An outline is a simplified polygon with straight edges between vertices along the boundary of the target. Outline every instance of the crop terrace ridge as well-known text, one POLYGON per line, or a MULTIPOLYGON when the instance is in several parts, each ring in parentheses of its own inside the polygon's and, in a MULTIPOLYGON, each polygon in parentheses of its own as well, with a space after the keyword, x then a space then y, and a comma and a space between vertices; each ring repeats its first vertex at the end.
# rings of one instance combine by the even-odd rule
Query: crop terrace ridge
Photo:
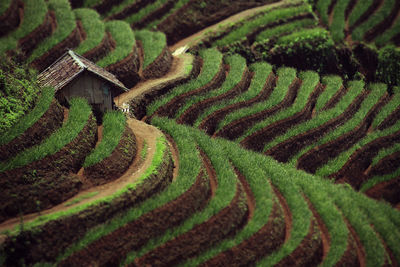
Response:
POLYGON ((77 264, 96 264, 103 265, 120 263, 121 260, 126 257, 127 253, 133 250, 137 250, 151 239, 163 234, 167 229, 178 226, 193 213, 203 208, 209 200, 213 190, 210 185, 210 179, 214 179, 212 174, 213 170, 206 166, 208 160, 205 154, 200 152, 204 166, 202 167, 200 172, 197 176, 195 183, 179 197, 152 211, 144 214, 136 220, 129 222, 123 226, 93 242, 81 250, 76 252, 60 262, 60 266, 69 266, 77 264), (167 222, 164 218, 168 217, 171 213, 175 213, 167 222))
MULTIPOLYGON (((301 110, 296 105, 299 98, 299 94, 297 97, 293 105, 282 111, 282 112, 289 111, 288 117, 282 118, 279 120, 280 117, 278 112, 277 122, 271 117, 272 121, 268 125, 261 129, 253 132, 251 135, 249 135, 241 141, 241 145, 246 148, 258 151, 262 151, 266 143, 267 143, 277 136, 287 131, 287 130, 295 125, 307 120, 311 119, 312 115, 312 110, 316 103, 318 98, 325 88, 322 84, 318 82, 308 96, 308 99, 304 102, 301 110)), ((306 86, 303 79, 302 86, 306 86)))

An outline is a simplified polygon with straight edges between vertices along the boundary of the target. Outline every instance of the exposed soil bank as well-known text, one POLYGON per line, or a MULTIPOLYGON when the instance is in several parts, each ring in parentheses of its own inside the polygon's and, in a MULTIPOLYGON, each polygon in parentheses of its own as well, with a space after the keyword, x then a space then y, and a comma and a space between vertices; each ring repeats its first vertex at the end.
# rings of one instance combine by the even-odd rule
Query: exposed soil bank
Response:
POLYGON ((150 79, 159 78, 165 75, 169 72, 172 62, 172 56, 167 46, 166 46, 158 57, 149 65, 143 70, 142 74, 145 79, 150 79))
POLYGON ((12 0, 10 5, 6 11, 0 16, 0 36, 4 36, 8 33, 17 28, 20 24, 23 18, 24 14, 24 4, 22 1, 18 0, 12 0))

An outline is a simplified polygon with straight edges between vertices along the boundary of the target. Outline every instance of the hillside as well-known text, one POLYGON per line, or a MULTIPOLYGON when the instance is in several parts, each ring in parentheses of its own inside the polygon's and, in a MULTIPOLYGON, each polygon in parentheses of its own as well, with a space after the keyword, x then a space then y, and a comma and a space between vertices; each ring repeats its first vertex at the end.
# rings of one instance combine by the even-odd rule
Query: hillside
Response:
POLYGON ((0 51, 4 56, 0 68, 0 204, 0 266, 375 266, 398 266, 400 262, 400 68, 400 5, 395 0, 254 0, 248 1, 144 0, 5 0, 0 5, 0 51), (78 97, 65 97, 61 88, 87 70, 103 82, 100 88, 101 95, 112 102, 113 110, 102 110, 84 85, 78 97))

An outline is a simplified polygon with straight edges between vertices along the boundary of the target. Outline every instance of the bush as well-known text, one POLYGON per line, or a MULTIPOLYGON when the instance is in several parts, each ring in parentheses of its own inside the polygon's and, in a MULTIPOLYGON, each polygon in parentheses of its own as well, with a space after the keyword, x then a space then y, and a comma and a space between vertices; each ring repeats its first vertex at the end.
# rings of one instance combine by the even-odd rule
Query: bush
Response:
POLYGON ((400 83, 400 49, 395 47, 394 45, 389 45, 379 50, 378 55, 378 65, 376 73, 376 79, 385 83, 390 86, 399 85, 400 83))

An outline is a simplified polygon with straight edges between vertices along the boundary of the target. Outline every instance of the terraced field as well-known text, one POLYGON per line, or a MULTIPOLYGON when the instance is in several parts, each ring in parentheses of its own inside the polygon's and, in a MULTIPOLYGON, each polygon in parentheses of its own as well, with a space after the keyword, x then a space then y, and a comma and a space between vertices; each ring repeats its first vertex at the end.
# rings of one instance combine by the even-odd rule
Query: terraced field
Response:
MULTIPOLYGON (((108 111, 99 121, 85 98, 74 98, 66 105, 57 101, 55 88, 45 86, 29 98, 33 105, 11 125, 0 126, 0 158, 0 266, 372 266, 398 266, 400 262, 400 99, 394 54, 400 29, 397 25, 400 6, 392 0, 362 1, 330 0, 236 1, 164 0, 84 0, 5 0, 0 5, 0 53, 41 72, 70 48, 113 74, 130 90, 114 98, 116 107, 125 111, 108 111)), ((19 92, 29 92, 23 71, 0 65, 0 114, 11 115, 23 94, 12 96, 8 80, 19 81, 19 92)))

